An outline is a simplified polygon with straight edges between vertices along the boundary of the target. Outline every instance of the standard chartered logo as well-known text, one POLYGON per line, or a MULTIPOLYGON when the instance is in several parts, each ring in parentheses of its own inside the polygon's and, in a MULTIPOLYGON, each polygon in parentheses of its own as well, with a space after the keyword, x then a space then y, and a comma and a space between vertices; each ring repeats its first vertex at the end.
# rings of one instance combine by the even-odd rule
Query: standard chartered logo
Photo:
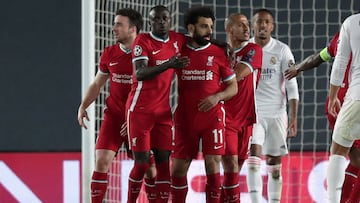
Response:
POLYGON ((196 81, 194 80, 200 81, 209 80, 213 80, 213 72, 211 71, 200 70, 194 69, 196 70, 182 70, 182 74, 181 79, 184 80, 191 80, 196 81))

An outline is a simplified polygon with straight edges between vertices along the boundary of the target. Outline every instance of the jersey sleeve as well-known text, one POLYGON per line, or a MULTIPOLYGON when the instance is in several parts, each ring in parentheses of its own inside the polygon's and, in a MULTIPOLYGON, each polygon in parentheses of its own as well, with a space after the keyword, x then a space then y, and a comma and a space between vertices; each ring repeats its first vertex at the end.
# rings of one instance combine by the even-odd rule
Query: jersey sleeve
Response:
POLYGON ((222 49, 219 48, 219 52, 223 54, 219 55, 221 56, 219 60, 220 60, 220 72, 222 80, 223 81, 228 81, 235 77, 236 76, 235 73, 231 67, 231 63, 223 52, 222 49))
POLYGON ((249 57, 249 62, 254 70, 259 69, 261 69, 262 65, 262 59, 263 55, 262 48, 258 45, 254 44, 254 45, 248 53, 247 56, 248 59, 249 57))
POLYGON ((293 55, 290 49, 287 45, 284 44, 284 46, 282 50, 282 57, 283 57, 281 61, 281 72, 284 73, 286 69, 287 69, 294 64, 295 64, 294 56, 293 55))
POLYGON ((143 59, 148 60, 149 58, 149 49, 147 45, 148 39, 149 38, 146 38, 144 34, 139 34, 135 39, 132 45, 132 62, 136 61, 137 60, 143 59))
POLYGON ((336 86, 340 86, 342 85, 346 70, 347 64, 350 58, 351 52, 351 46, 349 36, 349 32, 351 25, 348 17, 344 22, 341 28, 341 30, 339 36, 339 42, 337 51, 330 77, 330 83, 336 86))
MULTIPOLYGON (((290 80, 284 80, 285 82, 285 86, 288 100, 294 99, 299 100, 298 84, 297 83, 296 77, 295 77, 290 80)), ((284 45, 283 52, 283 57, 284 57, 281 63, 281 67, 282 73, 292 65, 295 64, 294 56, 293 55, 290 49, 287 45, 284 45)))
POLYGON ((103 74, 109 74, 110 72, 109 67, 108 69, 109 59, 109 49, 107 48, 106 47, 103 51, 103 52, 100 57, 99 62, 99 72, 103 74))

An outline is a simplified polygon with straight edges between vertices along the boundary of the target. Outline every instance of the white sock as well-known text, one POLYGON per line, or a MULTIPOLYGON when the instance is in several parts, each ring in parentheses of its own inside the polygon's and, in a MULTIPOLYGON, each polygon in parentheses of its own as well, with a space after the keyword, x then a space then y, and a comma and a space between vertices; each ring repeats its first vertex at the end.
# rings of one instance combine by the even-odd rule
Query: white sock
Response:
POLYGON ((280 164, 276 165, 267 165, 268 177, 268 184, 267 188, 268 192, 268 202, 271 203, 280 203, 281 198, 282 186, 282 178, 281 169, 282 165, 280 164))
POLYGON ((248 165, 247 184, 250 197, 252 203, 261 203, 262 201, 262 191, 263 185, 261 173, 260 169, 261 163, 261 158, 254 156, 249 156, 248 161, 247 159, 248 165))
POLYGON ((346 158, 344 156, 333 154, 334 155, 330 155, 329 160, 327 171, 327 191, 329 202, 330 203, 338 203, 340 202, 342 186, 344 181, 345 175, 346 162, 346 158))

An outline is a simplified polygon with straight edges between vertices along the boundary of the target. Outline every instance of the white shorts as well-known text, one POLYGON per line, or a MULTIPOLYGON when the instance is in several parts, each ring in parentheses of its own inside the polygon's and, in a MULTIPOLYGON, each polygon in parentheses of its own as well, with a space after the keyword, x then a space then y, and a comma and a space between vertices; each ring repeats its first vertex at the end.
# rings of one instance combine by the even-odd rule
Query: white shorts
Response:
POLYGON ((287 136, 287 132, 288 118, 286 112, 276 117, 259 117, 258 122, 254 124, 252 137, 250 143, 253 144, 257 144, 262 146, 262 153, 265 155, 278 156, 282 156, 288 154, 288 150, 286 140, 287 136))
POLYGON ((358 100, 354 100, 349 97, 346 97, 344 102, 341 108, 334 126, 333 136, 332 139, 337 143, 345 147, 351 147, 355 139, 360 139, 360 101, 358 100))

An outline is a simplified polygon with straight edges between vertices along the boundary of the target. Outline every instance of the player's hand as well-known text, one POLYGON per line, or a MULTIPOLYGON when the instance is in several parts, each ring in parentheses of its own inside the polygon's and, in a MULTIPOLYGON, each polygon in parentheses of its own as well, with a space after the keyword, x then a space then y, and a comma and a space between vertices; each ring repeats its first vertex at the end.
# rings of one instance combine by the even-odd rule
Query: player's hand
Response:
POLYGON ((299 71, 296 67, 296 65, 293 65, 289 67, 290 68, 285 70, 285 75, 284 75, 287 80, 289 80, 295 77, 299 74, 299 71))
POLYGON ((128 137, 127 128, 127 122, 124 122, 121 127, 120 134, 122 137, 128 137))
POLYGON ((187 67, 189 64, 190 63, 190 59, 186 56, 183 56, 178 55, 174 56, 167 62, 169 67, 176 69, 183 68, 187 67))
POLYGON ((336 118, 341 107, 341 103, 339 99, 336 97, 335 99, 331 99, 329 98, 328 104, 327 109, 328 107, 328 113, 334 117, 335 118, 336 118))
POLYGON ((198 105, 198 109, 200 112, 204 112, 208 111, 218 104, 220 100, 219 101, 219 97, 215 95, 211 95, 202 100, 200 102, 198 105))
POLYGON ((287 137, 289 138, 293 138, 296 137, 297 133, 297 119, 295 118, 290 121, 289 122, 288 128, 287 131, 288 129, 288 133, 287 137))
POLYGON ((89 118, 86 110, 82 108, 79 108, 78 113, 78 122, 80 126, 86 129, 87 129, 87 127, 84 121, 84 117, 87 121, 91 121, 90 120, 89 118))

